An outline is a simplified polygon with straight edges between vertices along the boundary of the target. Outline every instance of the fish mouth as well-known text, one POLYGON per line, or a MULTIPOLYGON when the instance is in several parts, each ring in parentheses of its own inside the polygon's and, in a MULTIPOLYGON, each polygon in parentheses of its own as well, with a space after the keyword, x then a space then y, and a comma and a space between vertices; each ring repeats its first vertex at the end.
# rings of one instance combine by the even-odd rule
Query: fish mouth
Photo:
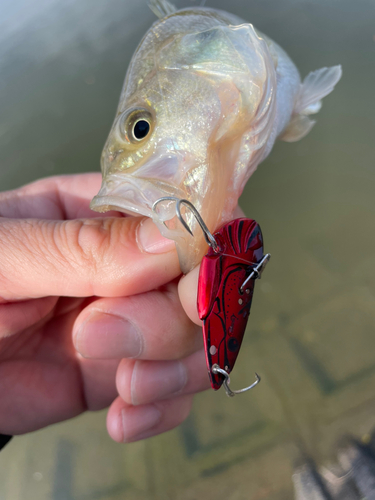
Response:
POLYGON ((113 174, 103 182, 99 192, 93 199, 90 204, 90 208, 95 211, 103 213, 112 210, 119 211, 131 215, 137 215, 151 217, 155 222, 162 223, 174 217, 175 213, 173 203, 161 203, 158 207, 157 211, 152 210, 155 202, 164 197, 169 197, 184 198, 182 190, 168 183, 155 179, 149 179, 127 175, 113 174))

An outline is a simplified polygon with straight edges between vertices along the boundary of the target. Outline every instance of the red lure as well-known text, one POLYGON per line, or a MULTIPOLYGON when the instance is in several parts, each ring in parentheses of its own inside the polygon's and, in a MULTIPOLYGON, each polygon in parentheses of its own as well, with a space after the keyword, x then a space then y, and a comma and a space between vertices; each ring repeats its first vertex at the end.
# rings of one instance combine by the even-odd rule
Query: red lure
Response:
POLYGON ((201 263, 198 286, 198 295, 197 300, 199 317, 203 322, 203 333, 207 366, 211 383, 213 389, 218 390, 224 382, 224 376, 211 368, 217 366, 229 374, 233 368, 240 349, 250 312, 254 288, 255 277, 259 277, 258 267, 260 263, 266 261, 263 254, 263 241, 260 227, 253 219, 242 218, 230 221, 213 235, 218 245, 216 252, 211 246, 201 263), (254 279, 248 279, 253 272, 254 279), (241 286, 246 282, 244 288, 241 286))

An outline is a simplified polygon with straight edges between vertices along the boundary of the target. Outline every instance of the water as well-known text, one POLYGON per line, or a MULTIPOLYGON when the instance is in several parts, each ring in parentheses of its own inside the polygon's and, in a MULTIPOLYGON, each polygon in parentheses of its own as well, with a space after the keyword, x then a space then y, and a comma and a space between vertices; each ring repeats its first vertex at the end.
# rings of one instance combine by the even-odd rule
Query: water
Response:
MULTIPOLYGON (((251 383, 254 370, 262 375, 262 384, 251 393, 228 400, 223 393, 208 392, 196 397, 193 413, 179 429, 144 442, 127 445, 114 444, 106 435, 104 412, 87 415, 13 440, 0 455, 0 498, 6 500, 161 499, 182 500, 226 498, 232 500, 289 500, 293 497, 291 478, 293 467, 305 453, 324 465, 334 458, 339 437, 349 433, 365 440, 375 425, 375 251, 375 143, 374 139, 375 3, 364 0, 254 0, 250 2, 210 0, 208 6, 226 9, 247 19, 282 45, 293 58, 303 75, 312 69, 342 63, 344 75, 335 92, 325 100, 318 122, 308 137, 295 144, 278 143, 270 156, 251 179, 240 201, 247 214, 261 223, 267 250, 273 256, 256 291, 247 336, 232 379, 233 388, 251 383)), ((98 170, 101 150, 112 122, 125 71, 133 51, 155 17, 143 3, 124 0, 37 0, 3 0, 0 9, 0 184, 2 191, 47 175, 98 170)), ((193 2, 178 2, 181 7, 193 2)))

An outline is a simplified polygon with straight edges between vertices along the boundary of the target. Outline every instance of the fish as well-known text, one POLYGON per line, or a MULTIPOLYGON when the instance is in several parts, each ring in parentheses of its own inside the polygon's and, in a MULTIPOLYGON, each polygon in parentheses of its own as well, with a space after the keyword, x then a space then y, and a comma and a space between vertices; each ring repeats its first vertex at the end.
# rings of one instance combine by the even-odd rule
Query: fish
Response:
POLYGON ((163 235, 175 241, 182 273, 187 273, 199 264, 207 249, 207 243, 192 213, 187 210, 182 214, 193 234, 188 233, 176 217, 174 200, 166 200, 153 210, 156 201, 165 197, 185 199, 194 205, 211 233, 231 219, 239 198, 249 178, 271 151, 277 137, 289 142, 298 141, 309 132, 315 123, 310 116, 320 111, 322 99, 332 91, 342 75, 341 65, 326 67, 310 72, 302 82, 296 66, 280 46, 245 20, 224 11, 206 7, 190 7, 178 10, 168 0, 153 0, 148 4, 159 18, 144 35, 130 62, 113 124, 101 155, 102 186, 90 205, 92 210, 100 212, 115 210, 128 214, 151 217, 163 235))

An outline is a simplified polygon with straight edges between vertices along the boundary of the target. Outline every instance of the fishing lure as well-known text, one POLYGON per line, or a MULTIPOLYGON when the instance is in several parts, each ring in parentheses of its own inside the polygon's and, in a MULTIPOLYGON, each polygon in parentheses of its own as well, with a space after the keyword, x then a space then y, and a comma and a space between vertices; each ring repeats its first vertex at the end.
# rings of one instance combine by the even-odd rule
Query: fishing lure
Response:
POLYGON ((254 290, 255 280, 259 278, 270 258, 270 254, 263 255, 263 239, 260 227, 255 220, 244 218, 235 219, 225 224, 212 236, 199 213, 189 201, 172 197, 163 197, 156 201, 153 207, 154 212, 159 203, 165 201, 176 201, 176 215, 188 232, 192 235, 191 229, 181 215, 181 205, 186 206, 193 214, 202 229, 209 248, 201 263, 198 285, 197 305, 199 317, 202 321, 206 360, 207 366, 212 388, 217 391, 223 384, 228 397, 251 389, 260 382, 260 377, 256 373, 256 381, 244 389, 233 391, 229 386, 229 373, 232 371, 240 349, 249 316, 254 290))

